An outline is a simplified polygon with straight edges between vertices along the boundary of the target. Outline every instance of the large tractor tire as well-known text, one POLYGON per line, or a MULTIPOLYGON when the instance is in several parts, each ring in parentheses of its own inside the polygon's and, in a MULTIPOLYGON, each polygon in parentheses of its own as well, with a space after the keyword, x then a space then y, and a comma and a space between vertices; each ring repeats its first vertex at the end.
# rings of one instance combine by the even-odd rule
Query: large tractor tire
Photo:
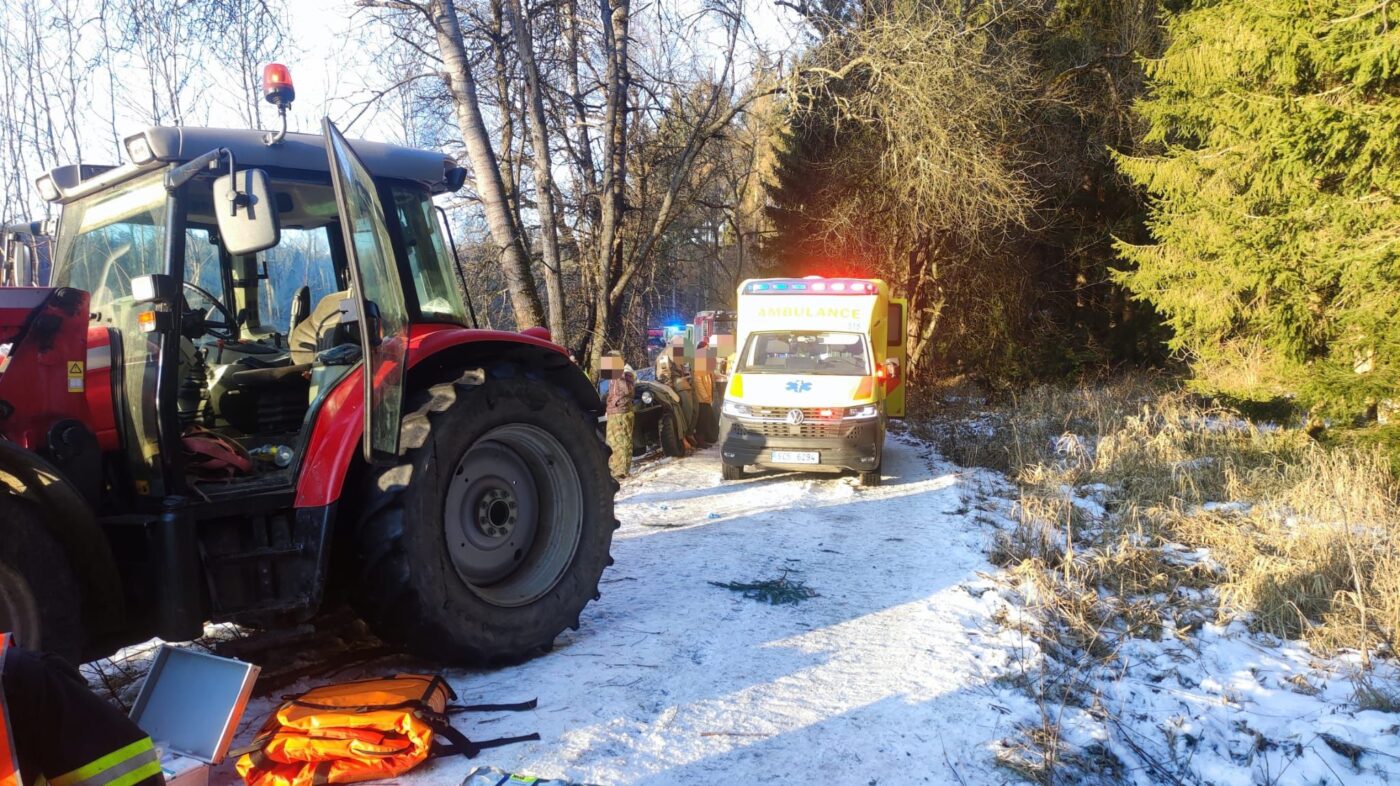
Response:
POLYGON ((54 652, 76 663, 81 655, 83 639, 80 590, 62 546, 43 526, 40 512, 28 500, 0 491, 0 632, 12 632, 17 643, 30 649, 54 652))
POLYGON ((359 574, 354 603, 379 636, 423 656, 453 663, 495 664, 518 661, 546 651, 564 628, 577 628, 584 605, 599 596, 598 581, 611 560, 609 550, 616 522, 612 503, 616 486, 607 469, 608 451, 584 410, 564 392, 542 380, 489 377, 478 385, 464 380, 434 386, 407 401, 402 426, 400 464, 375 472, 355 538, 359 574))

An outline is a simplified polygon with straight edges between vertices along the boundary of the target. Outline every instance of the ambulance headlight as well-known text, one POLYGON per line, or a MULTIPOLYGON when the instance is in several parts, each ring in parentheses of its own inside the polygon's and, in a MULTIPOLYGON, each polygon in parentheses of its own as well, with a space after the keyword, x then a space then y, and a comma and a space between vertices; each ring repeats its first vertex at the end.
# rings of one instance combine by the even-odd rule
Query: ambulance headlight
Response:
POLYGON ((723 405, 722 412, 726 415, 733 417, 750 417, 753 413, 751 407, 740 403, 726 400, 723 405))
POLYGON ((655 398, 653 393, 649 391, 642 392, 640 397, 642 402, 647 405, 654 403, 655 398))
POLYGON ((879 414, 878 407, 872 404, 848 408, 844 418, 848 420, 863 419, 877 418, 879 414))

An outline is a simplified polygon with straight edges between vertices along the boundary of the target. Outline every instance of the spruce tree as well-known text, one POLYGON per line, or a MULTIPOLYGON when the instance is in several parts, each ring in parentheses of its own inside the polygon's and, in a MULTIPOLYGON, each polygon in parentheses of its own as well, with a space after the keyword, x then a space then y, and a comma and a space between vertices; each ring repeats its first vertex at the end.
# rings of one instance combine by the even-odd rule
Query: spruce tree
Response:
POLYGON ((1221 0, 1200 3, 1167 19, 1168 45, 1162 57, 1147 63, 1149 95, 1136 106, 1147 127, 1144 143, 1160 152, 1152 157, 1120 157, 1121 170, 1153 196, 1149 225, 1155 244, 1118 246, 1132 267, 1119 278, 1138 296, 1154 304, 1175 330, 1173 346, 1189 354, 1201 386, 1253 398, 1293 395, 1332 412, 1354 412, 1368 401, 1395 396, 1400 374, 1400 68, 1400 9, 1374 0, 1221 0))

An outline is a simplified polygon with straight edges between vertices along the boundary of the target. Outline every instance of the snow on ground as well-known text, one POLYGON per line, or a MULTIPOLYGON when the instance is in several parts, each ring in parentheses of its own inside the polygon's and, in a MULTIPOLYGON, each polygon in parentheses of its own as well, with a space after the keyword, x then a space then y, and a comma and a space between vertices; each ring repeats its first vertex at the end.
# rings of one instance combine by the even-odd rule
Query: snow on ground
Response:
MULTIPOLYGON (((1355 657, 1321 658, 1300 644, 1256 637, 1241 624, 1211 625, 1182 638, 1128 641, 1109 665, 1073 664, 1090 698, 1083 706, 1038 708, 1024 690, 1047 679, 1041 652, 1022 632, 1031 619, 1014 605, 1014 582, 985 561, 989 537, 1014 509, 1010 485, 993 473, 948 466, 927 445, 891 436, 886 455, 886 486, 861 489, 852 478, 774 472, 722 484, 716 452, 649 464, 623 486, 618 497, 619 530, 600 600, 587 606, 580 630, 562 635, 553 652, 512 668, 446 672, 462 703, 497 703, 539 698, 535 711, 457 715, 455 724, 475 740, 539 731, 543 740, 488 750, 475 759, 439 758, 394 781, 403 784, 458 784, 477 766, 589 784, 995 784, 1018 782, 1017 775, 994 761, 1018 741, 1019 729, 1053 719, 1070 754, 1106 748, 1098 773, 1062 771, 1056 783, 1367 784, 1400 783, 1400 715, 1358 707, 1354 697, 1355 657), (818 595, 794 605, 771 606, 714 584, 781 578, 803 582, 818 595)), ((252 702, 234 746, 245 743, 278 701, 275 695, 252 702)), ((370 674, 361 668, 313 678, 276 694, 370 674)), ((1067 490, 1078 506, 1095 515, 1103 489, 1067 490)), ((1393 691, 1398 673, 1391 663, 1371 673, 1381 691, 1393 691)), ((375 673, 430 669, 408 662, 377 666, 375 673)), ((217 769, 213 784, 235 782, 231 760, 217 769)), ((1209 559, 1207 554, 1181 548, 1181 560, 1209 559)))
MULTIPOLYGON (((1279 642, 1252 634, 1238 621, 1225 626, 1209 624, 1189 640, 1133 640, 1124 648, 1114 674, 1098 674, 1102 714, 1093 720, 1082 713, 1067 713, 1065 721, 1079 736, 1100 737, 1107 733, 1117 738, 1116 752, 1133 765, 1139 782, 1163 782, 1162 773, 1170 771, 1182 782, 1246 786, 1253 784, 1383 784, 1400 782, 1400 715, 1355 707, 1353 677, 1361 671, 1355 655, 1322 660, 1298 642, 1279 642)), ((1392 691, 1398 676, 1393 664, 1381 663, 1372 678, 1392 691)))
MULTIPOLYGON (((602 599, 587 606, 580 630, 563 634, 552 653, 510 669, 447 672, 463 703, 507 702, 538 697, 536 711, 456 717, 468 736, 481 739, 537 731, 543 740, 484 751, 476 760, 438 759, 397 781, 406 784, 458 783, 477 765, 589 784, 705 784, 775 781, 824 784, 1003 783, 1009 774, 994 767, 987 742, 1010 730, 1007 716, 1028 713, 1027 699, 990 682, 1012 665, 1020 637, 990 620, 1002 600, 980 573, 993 570, 983 555, 990 530, 974 516, 979 484, 936 460, 928 446, 891 439, 887 445, 885 486, 861 489, 851 477, 770 473, 723 484, 716 450, 651 466, 623 485, 616 508, 623 524, 614 541, 615 566, 603 576, 602 599), (774 579, 786 574, 820 594, 799 604, 772 606, 710 583, 774 579)), ((239 745, 273 705, 265 699, 250 706, 239 745)))

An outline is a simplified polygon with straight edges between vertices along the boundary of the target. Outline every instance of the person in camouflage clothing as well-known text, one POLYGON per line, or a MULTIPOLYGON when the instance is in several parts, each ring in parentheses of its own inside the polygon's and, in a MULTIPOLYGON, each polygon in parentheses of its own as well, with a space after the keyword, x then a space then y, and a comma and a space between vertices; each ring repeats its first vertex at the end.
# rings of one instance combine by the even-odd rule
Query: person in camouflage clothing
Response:
POLYGON ((602 377, 609 382, 606 393, 606 441, 611 449, 610 470, 614 478, 625 478, 629 473, 632 454, 634 421, 633 402, 635 379, 632 369, 624 365, 623 360, 617 352, 611 352, 602 358, 602 377))

